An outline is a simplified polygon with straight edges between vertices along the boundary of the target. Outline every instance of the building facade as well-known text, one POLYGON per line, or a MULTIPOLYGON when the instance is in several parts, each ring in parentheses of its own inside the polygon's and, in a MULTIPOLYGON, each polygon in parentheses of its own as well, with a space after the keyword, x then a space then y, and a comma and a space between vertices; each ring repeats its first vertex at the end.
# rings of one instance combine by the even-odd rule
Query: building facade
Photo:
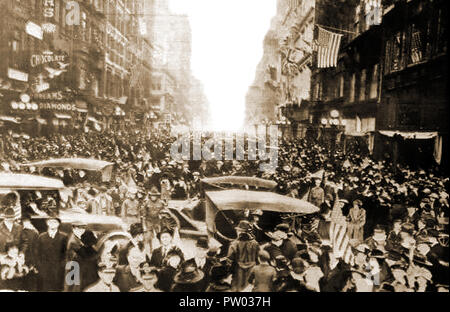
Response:
POLYGON ((17 119, 24 128, 37 127, 39 134, 76 129, 82 130, 91 127, 99 131, 124 124, 125 120, 134 121, 138 114, 145 112, 150 93, 152 45, 143 32, 142 17, 144 13, 144 0, 86 0, 82 1, 54 0, 4 0, 1 4, 5 17, 1 22, 1 40, 7 44, 2 45, 0 68, 2 103, 2 113, 17 119))

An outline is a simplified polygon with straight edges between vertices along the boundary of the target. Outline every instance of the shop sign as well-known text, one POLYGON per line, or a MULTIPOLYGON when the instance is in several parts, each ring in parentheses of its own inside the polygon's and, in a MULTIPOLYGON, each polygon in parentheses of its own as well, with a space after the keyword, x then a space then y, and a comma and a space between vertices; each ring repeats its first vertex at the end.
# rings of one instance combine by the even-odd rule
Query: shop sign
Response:
POLYGON ((43 14, 45 18, 53 18, 55 14, 55 1, 53 0, 43 0, 43 14))
POLYGON ((39 93, 33 95, 33 99, 36 100, 44 100, 61 101, 67 98, 64 94, 63 91, 59 91, 57 92, 39 93))
POLYGON ((26 24, 26 33, 40 40, 43 40, 43 29, 38 25, 30 21, 26 24))
POLYGON ((39 103, 39 108, 42 110, 48 110, 67 111, 77 111, 77 107, 75 103, 57 103, 48 102, 44 103, 39 103))
POLYGON ((24 82, 28 82, 28 74, 15 69, 9 68, 8 69, 8 78, 24 82))
POLYGON ((36 54, 31 56, 31 58, 30 62, 32 67, 36 67, 40 65, 46 64, 54 62, 58 62, 65 63, 67 58, 67 54, 54 54, 53 52, 49 51, 45 51, 41 54, 36 54))

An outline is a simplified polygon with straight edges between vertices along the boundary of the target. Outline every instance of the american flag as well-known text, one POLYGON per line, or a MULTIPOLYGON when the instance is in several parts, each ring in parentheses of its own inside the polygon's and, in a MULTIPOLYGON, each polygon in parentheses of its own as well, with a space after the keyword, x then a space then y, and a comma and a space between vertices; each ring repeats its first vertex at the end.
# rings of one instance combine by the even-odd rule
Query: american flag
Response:
POLYGON ((421 33, 418 31, 417 31, 412 34, 411 57, 413 63, 417 63, 421 61, 422 59, 422 50, 421 37, 421 33))
POLYGON ((334 67, 337 65, 337 61, 340 44, 342 36, 341 34, 337 34, 326 30, 318 26, 319 30, 318 39, 316 45, 316 49, 318 53, 318 68, 323 68, 334 67))
POLYGON ((354 261, 354 256, 347 231, 347 222, 345 218, 342 214, 342 212, 338 206, 339 199, 337 197, 331 215, 331 221, 326 223, 326 227, 324 229, 320 229, 319 233, 323 242, 328 241, 332 248, 334 256, 339 259, 340 257, 346 264, 352 264, 354 261))

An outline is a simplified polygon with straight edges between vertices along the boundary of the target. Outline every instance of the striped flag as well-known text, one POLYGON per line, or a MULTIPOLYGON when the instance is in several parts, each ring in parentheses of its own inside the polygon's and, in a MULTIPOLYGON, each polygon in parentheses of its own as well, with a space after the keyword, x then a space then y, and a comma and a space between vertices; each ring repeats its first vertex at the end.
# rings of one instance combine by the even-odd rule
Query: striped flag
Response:
POLYGON ((318 56, 318 68, 323 68, 334 67, 337 65, 337 61, 340 44, 342 36, 341 34, 337 34, 326 30, 318 26, 319 32, 317 42, 316 41, 318 56))
POLYGON ((288 0, 289 9, 291 10, 295 10, 296 9, 300 6, 301 0, 288 0))
POLYGON ((421 37, 421 33, 418 31, 417 31, 412 34, 411 54, 411 59, 413 63, 417 63, 421 61, 422 59, 422 50, 421 37))
POLYGON ((331 214, 331 220, 328 224, 328 230, 325 229, 325 231, 321 230, 321 234, 323 242, 329 241, 329 243, 332 247, 333 253, 337 259, 341 258, 344 262, 348 264, 352 264, 354 260, 354 256, 352 251, 352 247, 350 241, 347 231, 347 223, 346 219, 343 215, 341 210, 338 206, 339 199, 337 197, 331 214))

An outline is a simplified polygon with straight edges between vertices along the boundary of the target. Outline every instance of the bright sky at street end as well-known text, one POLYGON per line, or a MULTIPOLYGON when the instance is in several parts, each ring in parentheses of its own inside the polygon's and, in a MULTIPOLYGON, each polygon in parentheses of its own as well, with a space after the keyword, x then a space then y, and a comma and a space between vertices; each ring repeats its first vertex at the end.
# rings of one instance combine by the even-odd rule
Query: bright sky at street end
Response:
POLYGON ((245 111, 245 99, 248 88, 253 82, 257 65, 263 54, 263 42, 265 34, 269 30, 271 19, 276 15, 276 0, 169 0, 172 13, 189 15, 192 32, 192 72, 203 83, 206 95, 210 103, 211 119, 211 125, 215 130, 224 131, 230 131, 239 130, 243 124, 245 111))

